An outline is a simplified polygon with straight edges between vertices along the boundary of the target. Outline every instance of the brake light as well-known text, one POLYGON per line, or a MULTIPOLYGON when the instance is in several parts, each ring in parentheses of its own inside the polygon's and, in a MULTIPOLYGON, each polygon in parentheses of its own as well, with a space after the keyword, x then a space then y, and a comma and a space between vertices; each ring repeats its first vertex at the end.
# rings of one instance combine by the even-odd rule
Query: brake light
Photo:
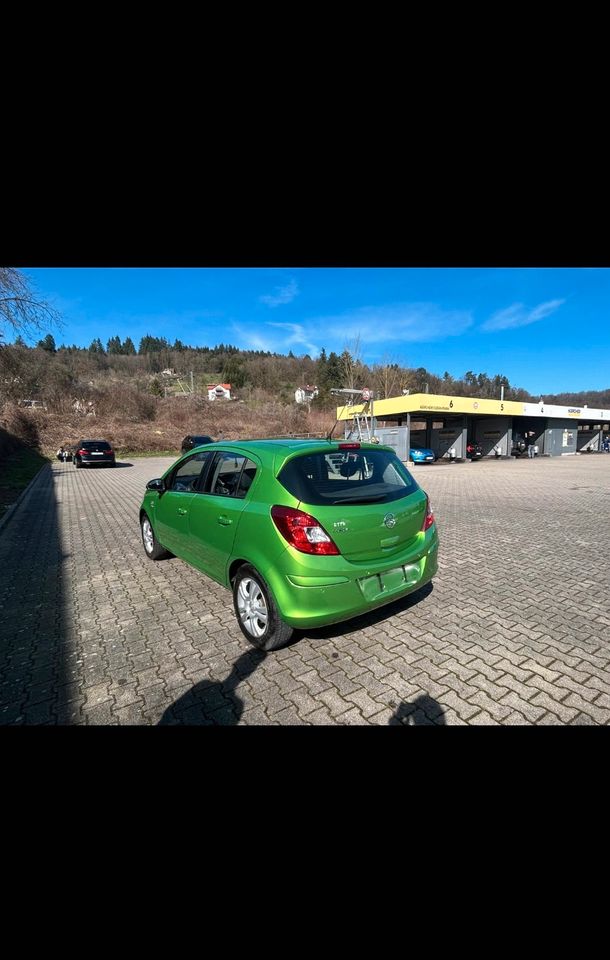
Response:
POLYGON ((339 555, 339 550, 335 544, 315 518, 302 511, 284 506, 274 505, 271 510, 271 516, 277 528, 286 541, 297 550, 306 554, 323 555, 339 555))
POLYGON ((428 496, 426 494, 426 512, 423 524, 421 529, 424 532, 430 528, 435 522, 435 518, 430 504, 428 496))
POLYGON ((340 443, 337 449, 360 449, 360 442, 347 442, 345 443, 340 443))
POLYGON ((77 451, 79 452, 76 454, 80 456, 85 455, 86 455, 90 452, 84 448, 77 451))

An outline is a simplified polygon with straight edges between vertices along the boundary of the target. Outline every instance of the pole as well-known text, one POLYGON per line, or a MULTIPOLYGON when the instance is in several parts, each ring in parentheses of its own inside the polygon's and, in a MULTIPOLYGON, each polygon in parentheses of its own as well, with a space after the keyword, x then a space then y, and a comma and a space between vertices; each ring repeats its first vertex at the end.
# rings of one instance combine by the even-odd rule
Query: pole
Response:
POLYGON ((191 384, 191 394, 194 394, 194 388, 193 371, 190 372, 191 384))

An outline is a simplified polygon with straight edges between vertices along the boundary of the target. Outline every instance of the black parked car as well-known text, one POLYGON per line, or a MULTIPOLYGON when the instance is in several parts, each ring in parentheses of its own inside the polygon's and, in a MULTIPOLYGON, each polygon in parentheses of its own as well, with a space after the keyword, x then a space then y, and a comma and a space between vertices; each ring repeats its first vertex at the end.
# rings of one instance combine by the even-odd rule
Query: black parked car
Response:
POLYGON ((86 465, 97 464, 103 464, 114 467, 116 466, 115 454, 109 442, 105 440, 82 440, 74 449, 73 459, 76 469, 86 465))
POLYGON ((214 441, 210 436, 204 435, 187 435, 183 440, 181 450, 182 454, 186 453, 193 449, 194 447, 205 444, 213 443, 214 441))
POLYGON ((466 457, 474 461, 482 458, 483 451, 480 443, 474 442, 468 442, 466 449, 466 457))

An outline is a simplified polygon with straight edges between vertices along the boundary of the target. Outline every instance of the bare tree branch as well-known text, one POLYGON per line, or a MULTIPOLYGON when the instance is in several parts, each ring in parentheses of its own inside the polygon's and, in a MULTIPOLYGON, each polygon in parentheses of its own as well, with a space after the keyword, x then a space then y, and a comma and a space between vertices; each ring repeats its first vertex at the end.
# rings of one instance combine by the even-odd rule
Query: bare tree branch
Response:
POLYGON ((18 269, 7 267, 0 267, 0 347, 10 331, 31 340, 38 334, 52 327, 62 327, 61 315, 58 310, 41 297, 37 297, 30 280, 18 269))

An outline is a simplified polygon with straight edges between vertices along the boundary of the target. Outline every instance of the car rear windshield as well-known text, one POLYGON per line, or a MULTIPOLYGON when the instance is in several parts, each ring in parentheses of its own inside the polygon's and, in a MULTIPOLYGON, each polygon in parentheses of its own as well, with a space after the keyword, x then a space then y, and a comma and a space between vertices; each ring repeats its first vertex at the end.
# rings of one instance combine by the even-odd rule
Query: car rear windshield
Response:
POLYGON ((353 504, 394 501, 410 494, 419 488, 417 484, 393 451, 356 449, 332 452, 301 455, 290 460, 279 473, 278 480, 290 493, 301 501, 312 505, 353 504))
POLYGON ((192 436, 191 439, 193 446, 196 446, 213 442, 212 437, 205 435, 200 435, 196 436, 192 436))
POLYGON ((110 444, 106 441, 84 441, 81 446, 81 449, 84 449, 92 451, 103 451, 111 449, 110 444))

